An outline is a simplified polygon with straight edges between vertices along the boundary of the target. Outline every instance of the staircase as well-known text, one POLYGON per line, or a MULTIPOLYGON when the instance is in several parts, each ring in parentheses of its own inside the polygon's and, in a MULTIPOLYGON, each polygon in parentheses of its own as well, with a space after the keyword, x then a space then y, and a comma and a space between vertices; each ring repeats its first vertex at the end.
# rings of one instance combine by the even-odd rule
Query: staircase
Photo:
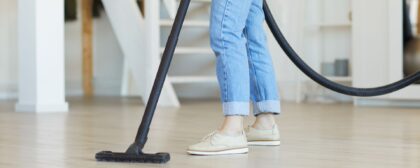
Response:
MULTIPOLYGON (((125 96, 130 94, 130 87, 139 92, 133 94, 142 97, 143 103, 147 102, 154 80, 160 60, 159 43, 159 20, 158 10, 159 8, 159 0, 148 0, 145 4, 144 18, 142 15, 139 7, 135 0, 102 0, 106 12, 113 28, 115 34, 123 52, 124 56, 124 65, 121 94, 125 96)), ((175 94, 173 87, 169 84, 165 84, 160 97, 159 105, 164 106, 179 106, 179 102, 175 94)))
MULTIPOLYGON (((139 95, 143 98, 143 102, 146 103, 148 99, 154 80, 160 61, 161 56, 164 50, 161 39, 165 39, 168 37, 160 37, 162 29, 166 29, 171 28, 179 5, 180 0, 145 0, 144 11, 141 11, 135 0, 102 0, 112 26, 122 49, 124 56, 124 65, 121 94, 122 96, 133 95, 139 95), (161 20, 160 11, 161 7, 167 11, 169 17, 161 20), (144 16, 140 13, 144 12, 144 16)), ((159 106, 167 106, 176 107, 180 106, 178 98, 172 84, 210 83, 218 82, 215 76, 204 76, 200 75, 194 76, 186 76, 168 76, 163 89, 159 102, 159 106)), ((182 46, 175 49, 175 57, 178 55, 214 55, 209 46, 204 47, 182 46)), ((187 16, 184 24, 184 28, 199 28, 208 29, 209 23, 208 19, 198 20, 189 20, 187 16)), ((192 4, 199 3, 210 4, 212 0, 192 0, 192 4)))

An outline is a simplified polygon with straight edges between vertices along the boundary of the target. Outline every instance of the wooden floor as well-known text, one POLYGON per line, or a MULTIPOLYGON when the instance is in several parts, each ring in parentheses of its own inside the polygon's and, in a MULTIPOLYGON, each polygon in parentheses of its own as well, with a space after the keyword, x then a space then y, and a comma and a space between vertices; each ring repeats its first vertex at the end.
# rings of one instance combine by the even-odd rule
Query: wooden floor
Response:
POLYGON ((187 146, 198 141, 206 134, 215 129, 221 120, 220 105, 216 102, 184 102, 182 108, 159 108, 152 126, 146 151, 156 152, 163 151, 171 153, 172 160, 164 165, 98 162, 94 160, 94 153, 103 150, 124 151, 133 139, 144 108, 137 99, 100 98, 95 100, 87 101, 80 99, 70 100, 72 110, 68 113, 42 114, 20 113, 13 112, 14 102, 0 102, 0 167, 44 168, 53 167, 82 168, 101 167, 105 168, 140 167, 205 168, 209 167, 220 168, 226 168, 235 167, 239 168, 254 167, 263 168, 267 167, 286 168, 420 168, 420 109, 376 108, 355 108, 350 105, 283 104, 283 114, 277 118, 282 136, 282 145, 278 147, 251 147, 249 155, 206 157, 190 156, 186 154, 185 150, 187 146))

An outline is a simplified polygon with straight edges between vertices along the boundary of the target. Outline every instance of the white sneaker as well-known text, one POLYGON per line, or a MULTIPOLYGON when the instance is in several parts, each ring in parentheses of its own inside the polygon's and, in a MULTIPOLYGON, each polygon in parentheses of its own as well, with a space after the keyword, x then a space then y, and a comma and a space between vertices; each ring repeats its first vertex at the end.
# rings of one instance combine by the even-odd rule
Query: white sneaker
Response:
POLYGON ((246 131, 246 135, 248 140, 248 145, 263 146, 276 146, 280 145, 280 136, 279 131, 277 127, 277 125, 274 125, 272 129, 268 130, 262 130, 256 129, 250 126, 249 125, 246 131))
POLYGON ((248 151, 247 138, 246 140, 245 132, 242 132, 242 134, 237 136, 232 136, 220 134, 218 131, 214 131, 202 139, 203 140, 199 143, 189 146, 187 152, 188 154, 197 155, 217 155, 236 154, 240 154, 247 153, 248 151))

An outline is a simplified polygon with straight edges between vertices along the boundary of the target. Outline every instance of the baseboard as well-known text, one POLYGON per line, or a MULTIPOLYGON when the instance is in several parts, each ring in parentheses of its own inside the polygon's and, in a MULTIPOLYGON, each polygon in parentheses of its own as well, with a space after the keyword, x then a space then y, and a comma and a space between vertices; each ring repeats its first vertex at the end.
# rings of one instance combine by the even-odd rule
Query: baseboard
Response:
POLYGON ((356 98, 354 101, 354 105, 357 106, 379 107, 395 107, 414 108, 420 108, 420 100, 392 100, 376 99, 372 99, 356 98))
POLYGON ((0 100, 4 100, 17 99, 18 96, 17 91, 17 83, 15 82, 9 81, 11 82, 4 81, 2 82, 0 82, 0 100))
POLYGON ((45 113, 55 113, 68 112, 69 108, 68 103, 64 102, 66 103, 54 104, 19 104, 21 103, 16 104, 15 108, 16 112, 26 112, 45 113))
MULTIPOLYGON (((105 79, 107 80, 99 79, 95 79, 93 83, 94 83, 94 94, 97 96, 120 96, 121 85, 119 80, 105 79)), ((66 83, 66 96, 83 96, 83 94, 82 81, 78 80, 67 80, 66 83)))

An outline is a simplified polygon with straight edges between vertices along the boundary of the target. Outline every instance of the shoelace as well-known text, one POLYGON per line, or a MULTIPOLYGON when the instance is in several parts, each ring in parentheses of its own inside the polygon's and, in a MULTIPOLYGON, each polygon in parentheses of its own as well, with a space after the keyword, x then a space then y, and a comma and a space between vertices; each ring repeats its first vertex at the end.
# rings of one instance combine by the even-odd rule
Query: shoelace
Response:
POLYGON ((245 132, 249 132, 250 131, 251 125, 247 125, 249 126, 244 129, 245 132))
POLYGON ((202 139, 201 141, 204 141, 210 138, 216 134, 217 132, 218 131, 215 131, 211 132, 211 133, 207 135, 203 138, 202 139))

